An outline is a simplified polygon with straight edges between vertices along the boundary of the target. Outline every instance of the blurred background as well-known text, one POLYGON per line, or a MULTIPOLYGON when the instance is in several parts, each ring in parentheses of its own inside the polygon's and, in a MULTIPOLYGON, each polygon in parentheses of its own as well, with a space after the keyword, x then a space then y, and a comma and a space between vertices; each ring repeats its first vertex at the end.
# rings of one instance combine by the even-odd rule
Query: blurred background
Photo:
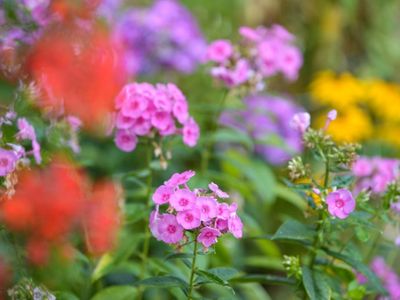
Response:
MULTIPOLYGON (((245 237, 240 241, 226 236, 216 247, 214 255, 201 256, 199 263, 202 268, 231 267, 248 273, 285 275, 281 255, 301 253, 304 249, 273 242, 267 238, 289 217, 305 221, 304 212, 306 205, 300 196, 285 186, 282 179, 285 175, 284 163, 272 163, 253 151, 253 141, 238 137, 222 128, 215 130, 213 117, 218 113, 220 100, 226 91, 209 76, 209 66, 198 63, 191 64, 189 57, 195 59, 197 50, 216 39, 228 39, 234 42, 239 40, 238 28, 245 25, 252 27, 280 24, 294 34, 304 60, 298 79, 290 84, 278 75, 267 82, 268 95, 283 95, 296 105, 310 112, 316 126, 323 124, 327 110, 338 109, 338 118, 329 129, 335 140, 347 142, 361 142, 364 146, 362 154, 399 157, 400 103, 400 2, 395 0, 376 1, 372 0, 204 0, 182 0, 181 4, 192 14, 199 27, 181 34, 190 36, 191 45, 185 54, 186 64, 176 65, 172 62, 160 65, 154 63, 154 55, 163 55, 163 43, 158 44, 156 52, 153 42, 143 41, 143 47, 150 49, 138 54, 139 61, 133 61, 127 75, 130 81, 174 82, 187 97, 190 111, 201 127, 201 137, 198 148, 186 148, 179 139, 168 141, 167 149, 172 155, 166 171, 162 169, 156 159, 151 163, 154 171, 153 188, 157 187, 174 172, 192 169, 200 174, 191 183, 192 187, 202 186, 211 180, 217 182, 232 195, 233 200, 238 202, 245 227, 245 237), (214 148, 207 166, 202 165, 202 156, 210 139, 214 148), (144 67, 139 64, 144 61, 149 63, 144 67)), ((33 270, 30 276, 43 283, 51 290, 65 291, 59 293, 57 299, 115 299, 105 293, 95 296, 104 287, 131 284, 140 277, 138 252, 143 242, 143 230, 147 214, 143 200, 146 190, 139 173, 146 168, 145 160, 146 143, 140 144, 134 153, 124 153, 116 148, 111 137, 102 137, 90 130, 80 132, 80 155, 70 154, 78 164, 86 169, 92 179, 112 178, 121 182, 125 192, 125 222, 120 234, 118 247, 110 257, 102 258, 101 264, 82 255, 76 264, 67 266, 55 264, 33 270), (95 280, 87 286, 87 277, 94 273, 95 280)), ((109 33, 126 34, 125 38, 134 38, 134 25, 126 15, 127 11, 140 11, 153 5, 153 1, 103 0, 98 9, 100 27, 109 33)), ((29 42, 24 45, 2 47, 1 56, 0 101, 2 105, 11 103, 23 77, 18 70, 32 50, 29 42)), ((220 287, 209 285, 201 292, 211 299, 296 299, 294 289, 268 284, 250 283, 236 286, 236 295, 220 287)), ((150 246, 150 259, 147 272, 153 274, 186 274, 182 263, 164 259, 170 248, 152 238, 150 246)), ((38 137, 49 153, 55 149, 36 108, 21 106, 21 111, 32 119, 39 131, 38 137)), ((183 297, 177 288, 168 293, 160 289, 148 289, 145 293, 146 299, 173 299, 183 297)), ((243 107, 241 95, 229 93, 224 109, 236 109, 243 107)), ((2 46, 6 45, 10 22, 0 22, 2 46)), ((176 25, 175 32, 192 27, 190 20, 176 25)), ((95 78, 96 86, 101 86, 101 80, 89 73, 89 78, 95 78)), ((0 0, 0 5, 9 6, 12 1, 0 0)), ((182 20, 191 18, 182 13, 182 20)), ((11 15, 11 19, 18 23, 17 17, 11 15)), ((37 30, 27 26, 26 31, 37 30)), ((51 55, 45 52, 44 59, 51 55)))

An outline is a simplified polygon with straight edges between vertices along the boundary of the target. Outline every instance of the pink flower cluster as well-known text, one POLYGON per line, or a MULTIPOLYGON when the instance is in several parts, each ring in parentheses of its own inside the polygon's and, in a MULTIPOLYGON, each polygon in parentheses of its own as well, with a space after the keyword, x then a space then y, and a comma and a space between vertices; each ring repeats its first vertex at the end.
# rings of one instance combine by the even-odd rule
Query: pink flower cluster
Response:
POLYGON ((236 238, 241 238, 243 225, 237 213, 237 203, 229 204, 216 200, 229 198, 228 194, 219 189, 218 185, 214 183, 209 184, 209 190, 199 189, 191 190, 186 183, 195 175, 195 171, 186 171, 182 173, 176 173, 155 191, 152 198, 157 208, 150 214, 150 229, 155 238, 169 244, 176 244, 182 241, 186 240, 186 232, 197 231, 197 239, 206 249, 217 242, 217 239, 225 233, 229 232, 236 238), (165 214, 160 212, 160 206, 167 205, 165 214))
POLYGON ((138 136, 152 136, 155 134, 162 136, 167 136, 179 134, 183 135, 183 142, 190 147, 195 146, 199 137, 200 132, 199 127, 193 118, 189 115, 188 108, 188 104, 185 97, 181 91, 173 83, 152 85, 148 83, 133 83, 125 86, 116 98, 116 106, 117 112, 115 122, 116 131, 115 138, 115 143, 120 150, 127 152, 133 151, 136 147, 138 140, 138 136), (177 123, 182 125, 182 129, 177 127, 177 123))
POLYGON ((348 217, 350 213, 354 211, 356 204, 355 200, 352 195, 351 192, 346 189, 339 189, 330 193, 329 193, 326 199, 326 202, 328 206, 328 210, 331 215, 340 219, 344 219, 348 217))
POLYGON ((229 40, 217 40, 211 43, 207 49, 206 60, 215 64, 211 71, 212 76, 224 82, 227 87, 234 87, 245 84, 258 91, 264 88, 263 80, 281 73, 284 75, 287 80, 293 81, 297 79, 300 68, 303 62, 302 55, 298 47, 294 45, 294 36, 288 32, 285 28, 279 25, 274 25, 270 28, 260 27, 254 29, 247 27, 240 27, 239 32, 242 39, 238 46, 233 46, 229 40))
MULTIPOLYGON (((0 148, 0 176, 5 176, 9 174, 15 170, 18 161, 21 160, 26 161, 28 155, 32 155, 34 158, 37 164, 40 164, 42 159, 40 151, 41 149, 40 144, 38 143, 35 131, 32 125, 24 118, 18 118, 14 112, 10 111, 4 116, 0 118, 0 130, 3 125, 4 126, 12 126, 16 125, 18 130, 15 138, 18 143, 24 140, 30 140, 32 150, 28 151, 21 145, 16 143, 7 143, 7 148, 9 149, 0 148)), ((0 132, 0 137, 2 136, 1 131, 0 132)))
MULTIPOLYGON (((399 300, 400 298, 400 279, 398 275, 387 265, 382 257, 375 257, 371 264, 371 268, 374 273, 380 278, 383 284, 389 295, 388 299, 399 300)), ((385 297, 381 299, 386 299, 385 297)))
POLYGON ((363 190, 370 190, 376 194, 380 194, 384 192, 389 184, 394 181, 398 178, 399 174, 400 160, 378 157, 359 157, 352 167, 352 173, 356 178, 356 182, 354 192, 358 193, 363 190))

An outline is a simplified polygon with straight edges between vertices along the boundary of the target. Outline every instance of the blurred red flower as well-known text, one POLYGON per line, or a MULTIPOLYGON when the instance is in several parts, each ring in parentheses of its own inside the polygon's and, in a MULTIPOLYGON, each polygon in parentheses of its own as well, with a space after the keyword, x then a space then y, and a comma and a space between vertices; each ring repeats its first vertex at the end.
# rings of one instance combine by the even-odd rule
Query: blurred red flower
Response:
POLYGON ((100 255, 112 249, 115 244, 120 221, 120 215, 118 205, 118 195, 116 187, 112 182, 102 182, 94 185, 93 191, 88 200, 86 214, 83 220, 86 237, 87 246, 90 252, 95 255, 100 255))
POLYGON ((27 247, 29 257, 32 262, 40 264, 46 261, 50 245, 55 244, 63 243, 76 225, 78 225, 84 209, 85 199, 85 182, 83 177, 72 164, 62 160, 58 160, 54 162, 45 170, 28 171, 20 175, 15 195, 10 199, 3 203, 1 212, 3 220, 10 230, 26 234, 29 240, 27 247))
POLYGON ((26 66, 33 79, 37 83, 42 95, 38 106, 79 117, 89 129, 95 129, 103 122, 114 107, 114 99, 125 81, 126 76, 121 62, 118 48, 110 39, 106 33, 90 23, 87 29, 72 22, 54 25, 34 46, 28 58, 26 66))

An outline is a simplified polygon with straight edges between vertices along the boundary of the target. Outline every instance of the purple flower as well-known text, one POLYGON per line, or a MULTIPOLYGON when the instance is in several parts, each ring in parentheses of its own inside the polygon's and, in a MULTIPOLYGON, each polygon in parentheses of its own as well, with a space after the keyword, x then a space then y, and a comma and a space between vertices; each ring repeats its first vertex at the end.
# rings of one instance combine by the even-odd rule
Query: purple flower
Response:
POLYGON ((157 233, 159 237, 159 239, 166 243, 173 244, 175 244, 181 241, 183 237, 183 232, 184 228, 178 223, 175 216, 171 214, 164 214, 163 213, 162 218, 159 222, 157 222, 158 227, 157 228, 157 233))
POLYGON ((27 140, 32 140, 30 141, 36 140, 36 136, 35 131, 32 125, 24 118, 19 118, 17 121, 17 126, 19 130, 18 134, 17 132, 17 137, 18 139, 27 140))
MULTIPOLYGON (((240 110, 225 111, 220 118, 220 123, 224 125, 246 133, 253 138, 256 146, 255 151, 267 161, 272 164, 277 165, 285 163, 295 154, 301 152, 303 147, 302 140, 302 135, 299 130, 293 129, 293 125, 290 121, 295 114, 302 110, 286 98, 267 96, 259 95, 254 95, 243 99, 246 107, 240 110)), ((302 123, 303 129, 307 122, 302 122, 302 123)))
POLYGON ((2 148, 0 148, 0 176, 5 176, 14 171, 18 158, 14 151, 6 150, 2 148))
POLYGON ((400 279, 398 275, 387 265, 382 257, 375 257, 371 263, 371 269, 381 280, 383 284, 389 295, 389 299, 395 300, 400 299, 400 279))
POLYGON ((197 238, 197 241, 201 243, 205 248, 209 248, 212 245, 216 243, 218 238, 221 234, 222 233, 218 230, 214 228, 210 227, 205 227, 201 229, 200 233, 197 238))
POLYGON ((123 45, 126 50, 126 60, 128 68, 128 72, 132 74, 142 73, 153 73, 163 69, 187 73, 193 72, 205 55, 206 47, 205 41, 195 19, 188 10, 177 1, 173 0, 157 0, 151 7, 145 8, 133 8, 127 11, 118 18, 118 22, 115 27, 115 38, 123 45))
POLYGON ((380 157, 359 157, 355 162, 352 167, 352 172, 356 179, 354 191, 356 194, 363 190, 372 190, 373 193, 378 195, 386 191, 387 186, 398 178, 399 174, 399 170, 400 164, 399 160, 380 157))
POLYGON ((338 218, 343 219, 347 218, 351 212, 355 209, 356 203, 350 191, 343 189, 338 190, 330 193, 327 197, 326 202, 328 206, 328 210, 331 215, 338 218))

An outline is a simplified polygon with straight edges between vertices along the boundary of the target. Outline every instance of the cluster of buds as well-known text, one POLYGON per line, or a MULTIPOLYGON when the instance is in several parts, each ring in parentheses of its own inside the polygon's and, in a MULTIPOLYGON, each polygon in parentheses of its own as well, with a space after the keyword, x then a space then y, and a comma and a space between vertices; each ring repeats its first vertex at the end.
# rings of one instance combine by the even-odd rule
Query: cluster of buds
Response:
POLYGON ((254 29, 247 27, 241 27, 239 31, 241 38, 239 45, 233 46, 229 40, 217 40, 209 45, 206 56, 207 60, 212 62, 216 65, 211 69, 211 75, 220 80, 229 88, 247 85, 253 90, 259 91, 264 89, 264 80, 281 73, 290 81, 296 80, 302 63, 302 55, 300 51, 294 44, 295 37, 283 27, 279 25, 274 25, 270 28, 266 28, 261 26, 254 29))
POLYGON ((236 238, 241 238, 243 225, 237 213, 237 207, 236 203, 228 204, 224 202, 219 202, 218 200, 230 198, 228 194, 224 192, 214 183, 209 184, 209 190, 199 189, 191 190, 187 184, 191 177, 195 175, 195 171, 187 171, 175 174, 155 191, 152 198, 157 208, 151 213, 149 225, 152 233, 155 238, 169 244, 177 244, 188 239, 186 235, 188 232, 195 233, 197 241, 201 243, 205 249, 216 243, 218 238, 224 234, 229 232, 236 238), (161 207, 165 204, 166 206, 165 212, 160 212, 161 207))

